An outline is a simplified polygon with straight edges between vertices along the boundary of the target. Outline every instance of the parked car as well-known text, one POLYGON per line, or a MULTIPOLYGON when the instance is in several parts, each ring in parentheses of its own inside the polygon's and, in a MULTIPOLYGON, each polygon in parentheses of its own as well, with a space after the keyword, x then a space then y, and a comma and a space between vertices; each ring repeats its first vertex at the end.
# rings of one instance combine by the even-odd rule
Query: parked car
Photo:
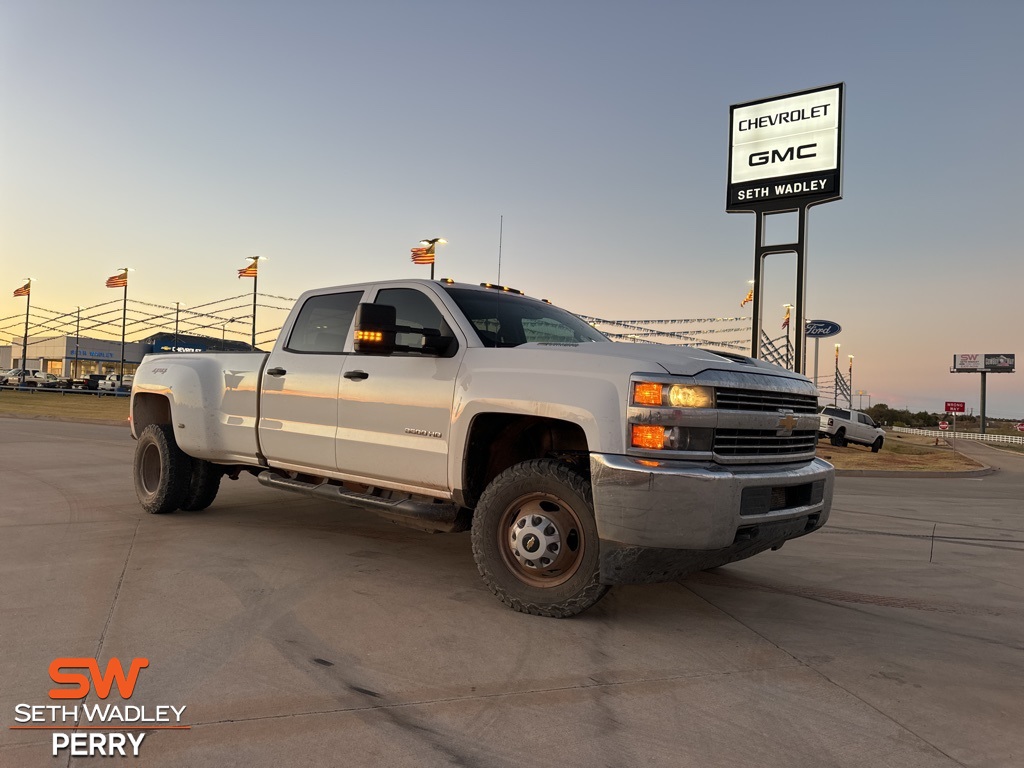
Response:
POLYGON ((833 446, 844 447, 850 442, 870 447, 873 452, 878 452, 883 445, 885 432, 865 413, 833 406, 825 406, 819 416, 819 438, 828 438, 833 446))
POLYGON ((87 390, 98 390, 100 382, 106 379, 107 374, 88 374, 73 380, 73 388, 87 390))
POLYGON ((40 372, 35 375, 25 379, 25 386, 29 387, 46 388, 60 388, 68 386, 68 380, 47 372, 40 372))
MULTIPOLYGON (((18 367, 7 372, 4 376, 0 377, 0 383, 12 386, 16 386, 20 383, 22 370, 18 367)), ((25 374, 26 380, 39 375, 40 371, 37 369, 26 369, 25 374)))
POLYGON ((126 390, 131 388, 134 375, 128 374, 123 377, 123 382, 120 374, 109 374, 98 382, 98 389, 102 391, 109 391, 126 390))

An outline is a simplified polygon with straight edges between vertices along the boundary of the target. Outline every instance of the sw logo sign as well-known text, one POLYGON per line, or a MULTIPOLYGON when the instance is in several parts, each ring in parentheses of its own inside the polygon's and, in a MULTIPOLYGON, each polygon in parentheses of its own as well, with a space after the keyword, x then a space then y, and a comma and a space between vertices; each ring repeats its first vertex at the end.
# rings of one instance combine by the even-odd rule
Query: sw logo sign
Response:
POLYGON ((92 686, 100 699, 107 699, 115 683, 121 698, 128 699, 132 696, 141 670, 149 666, 149 660, 145 658, 133 658, 126 674, 119 659, 113 658, 102 673, 96 659, 77 657, 55 658, 49 666, 49 675, 52 681, 59 685, 75 685, 75 688, 54 688, 49 691, 50 698, 59 700, 84 699, 89 693, 92 686), (80 671, 64 671, 67 670, 87 670, 89 676, 80 671))

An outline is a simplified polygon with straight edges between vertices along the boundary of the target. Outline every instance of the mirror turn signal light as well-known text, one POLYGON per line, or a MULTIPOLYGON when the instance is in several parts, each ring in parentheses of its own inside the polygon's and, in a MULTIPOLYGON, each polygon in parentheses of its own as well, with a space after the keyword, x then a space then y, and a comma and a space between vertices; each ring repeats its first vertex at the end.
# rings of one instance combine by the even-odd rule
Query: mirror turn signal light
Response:
POLYGON ((383 332, 377 331, 356 330, 354 333, 354 341, 371 342, 383 342, 383 332))

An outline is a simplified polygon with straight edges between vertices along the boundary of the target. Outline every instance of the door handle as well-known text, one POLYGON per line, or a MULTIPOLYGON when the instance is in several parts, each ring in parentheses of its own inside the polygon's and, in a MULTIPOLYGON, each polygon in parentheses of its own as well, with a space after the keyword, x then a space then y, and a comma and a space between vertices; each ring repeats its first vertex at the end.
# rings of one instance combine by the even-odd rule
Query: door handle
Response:
POLYGON ((355 370, 351 371, 347 371, 343 374, 344 378, 354 380, 364 380, 368 378, 369 374, 364 371, 360 370, 355 370))
POLYGON ((279 367, 275 367, 267 370, 266 373, 267 375, 277 377, 283 376, 287 373, 286 369, 279 367))

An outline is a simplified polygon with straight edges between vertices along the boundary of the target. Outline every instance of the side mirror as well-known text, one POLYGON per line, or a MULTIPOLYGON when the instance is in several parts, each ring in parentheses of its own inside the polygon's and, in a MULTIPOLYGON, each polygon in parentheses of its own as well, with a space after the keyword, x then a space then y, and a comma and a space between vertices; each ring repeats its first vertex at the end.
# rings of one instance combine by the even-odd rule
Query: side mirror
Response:
POLYGON ((395 306, 361 303, 357 306, 354 322, 354 349, 357 354, 378 355, 391 355, 396 349, 396 310, 395 306))

